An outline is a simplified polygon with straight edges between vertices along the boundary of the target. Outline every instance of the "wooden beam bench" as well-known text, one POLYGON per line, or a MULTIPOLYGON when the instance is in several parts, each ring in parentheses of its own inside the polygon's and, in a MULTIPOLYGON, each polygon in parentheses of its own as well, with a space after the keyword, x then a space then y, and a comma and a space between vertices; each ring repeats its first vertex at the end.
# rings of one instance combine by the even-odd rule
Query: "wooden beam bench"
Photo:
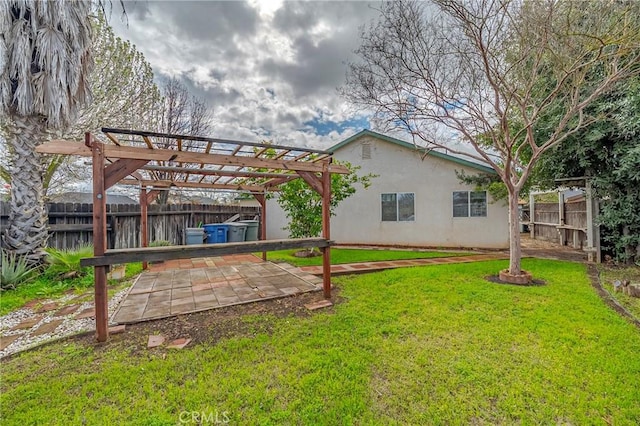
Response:
POLYGON ((107 250, 104 255, 90 258, 83 258, 80 262, 81 266, 106 266, 125 263, 163 261, 168 260, 218 256, 248 253, 294 249, 317 248, 324 248, 333 245, 333 241, 321 238, 305 238, 301 239, 285 239, 242 242, 177 246, 150 247, 140 248, 107 250))

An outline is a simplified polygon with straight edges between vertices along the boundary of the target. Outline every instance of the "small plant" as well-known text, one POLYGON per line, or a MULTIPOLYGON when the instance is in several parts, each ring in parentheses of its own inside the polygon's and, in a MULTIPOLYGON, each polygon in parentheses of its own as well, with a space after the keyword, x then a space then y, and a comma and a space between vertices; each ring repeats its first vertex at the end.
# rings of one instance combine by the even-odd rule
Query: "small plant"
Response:
POLYGON ((151 247, 156 247, 169 246, 173 245, 168 241, 164 240, 158 240, 150 242, 148 246, 151 247))
POLYGON ((80 266, 80 259, 85 258, 93 257, 93 245, 82 245, 74 250, 58 250, 51 248, 46 249, 48 254, 47 261, 49 264, 48 273, 58 276, 62 275, 66 278, 70 278, 85 275, 89 268, 80 266))
POLYGON ((0 279, 0 289, 5 290, 14 289, 21 284, 28 282, 37 276, 37 273, 40 268, 36 266, 29 265, 25 258, 14 253, 10 253, 3 250, 1 252, 0 279))

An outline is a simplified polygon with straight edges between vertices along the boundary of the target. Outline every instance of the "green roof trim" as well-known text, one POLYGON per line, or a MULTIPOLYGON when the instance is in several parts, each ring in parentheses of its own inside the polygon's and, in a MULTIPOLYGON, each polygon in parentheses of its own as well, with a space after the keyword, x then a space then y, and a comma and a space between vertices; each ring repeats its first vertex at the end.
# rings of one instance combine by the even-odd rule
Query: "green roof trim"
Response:
MULTIPOLYGON (((328 151, 333 152, 363 137, 368 136, 372 137, 412 150, 416 150, 416 146, 411 143, 392 137, 366 129, 365 129, 331 147, 328 151)), ((490 167, 436 151, 430 150, 427 154, 444 160, 453 162, 463 166, 469 167, 485 173, 496 174, 495 170, 490 167)))

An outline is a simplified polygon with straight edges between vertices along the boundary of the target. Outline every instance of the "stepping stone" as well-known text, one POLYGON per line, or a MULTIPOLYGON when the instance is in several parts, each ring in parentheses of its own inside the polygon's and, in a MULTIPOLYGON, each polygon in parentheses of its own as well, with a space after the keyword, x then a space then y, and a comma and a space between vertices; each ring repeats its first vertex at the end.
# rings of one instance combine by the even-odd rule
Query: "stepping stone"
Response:
POLYGON ((28 319, 24 320, 12 328, 10 329, 13 330, 20 330, 29 329, 31 328, 39 322, 42 318, 42 316, 38 316, 28 319))
POLYGON ((167 347, 167 348, 172 349, 181 349, 183 348, 190 343, 192 339, 182 338, 172 341, 167 347))
POLYGON ((331 306, 334 304, 330 301, 325 299, 319 301, 303 305, 308 309, 311 310, 315 310, 331 306))
POLYGON ((4 350, 22 335, 12 335, 10 336, 0 336, 0 351, 4 350))
POLYGON ((54 302, 51 303, 44 304, 35 312, 38 313, 43 313, 52 311, 58 308, 58 304, 54 302))
POLYGON ((148 338, 148 343, 147 347, 150 348, 154 348, 159 346, 163 344, 165 340, 165 337, 161 335, 149 335, 148 338))
POLYGON ((87 308, 78 314, 74 317, 75 319, 94 318, 95 316, 95 309, 93 308, 87 308))
POLYGON ((126 328, 126 325, 122 324, 124 325, 120 325, 109 327, 108 332, 109 330, 109 334, 119 334, 124 332, 126 328))
POLYGON ((69 305, 62 308, 54 313, 54 316, 64 316, 69 315, 75 312, 79 309, 80 305, 78 304, 72 304, 74 305, 69 305))
POLYGON ((37 328, 34 332, 31 333, 32 336, 36 336, 50 333, 54 331, 58 326, 64 322, 64 320, 62 319, 57 319, 47 323, 46 323, 37 328))

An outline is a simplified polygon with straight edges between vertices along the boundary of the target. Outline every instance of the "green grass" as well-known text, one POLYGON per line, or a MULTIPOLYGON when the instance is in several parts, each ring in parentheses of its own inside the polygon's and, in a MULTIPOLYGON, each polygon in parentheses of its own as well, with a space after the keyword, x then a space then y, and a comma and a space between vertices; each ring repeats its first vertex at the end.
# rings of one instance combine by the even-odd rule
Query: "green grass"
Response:
MULTIPOLYGON (((446 257, 461 256, 468 255, 472 253, 456 252, 424 251, 394 250, 347 249, 337 248, 331 249, 331 260, 332 264, 342 264, 362 262, 384 261, 414 259, 446 257)), ((322 264, 322 256, 307 258, 294 257, 294 253, 299 250, 284 250, 282 251, 267 252, 267 260, 274 262, 285 262, 297 266, 317 266, 322 264)))
POLYGON ((327 311, 317 312, 308 317, 251 316, 243 319, 262 331, 178 350, 132 352, 124 334, 120 344, 85 346, 73 341, 51 344, 3 362, 0 401, 4 407, 3 424, 106 424, 173 425, 193 412, 230 420, 230 424, 295 424, 332 425, 355 424, 444 424, 601 424, 634 425, 640 416, 640 331, 604 305, 590 285, 583 265, 555 261, 524 259, 523 267, 549 283, 538 288, 491 284, 482 278, 506 266, 501 261, 402 269, 335 279, 344 302, 327 311))
MULTIPOLYGON (((15 289, 2 291, 0 295, 0 315, 4 315, 16 309, 21 307, 26 303, 35 299, 43 299, 56 297, 61 295, 70 290, 81 293, 92 287, 94 283, 93 268, 88 268, 86 275, 74 278, 62 279, 56 272, 49 269, 45 271, 37 278, 29 282, 22 284, 15 289)), ((142 263, 133 263, 126 266, 126 278, 130 278, 138 274, 142 271, 142 263)))

